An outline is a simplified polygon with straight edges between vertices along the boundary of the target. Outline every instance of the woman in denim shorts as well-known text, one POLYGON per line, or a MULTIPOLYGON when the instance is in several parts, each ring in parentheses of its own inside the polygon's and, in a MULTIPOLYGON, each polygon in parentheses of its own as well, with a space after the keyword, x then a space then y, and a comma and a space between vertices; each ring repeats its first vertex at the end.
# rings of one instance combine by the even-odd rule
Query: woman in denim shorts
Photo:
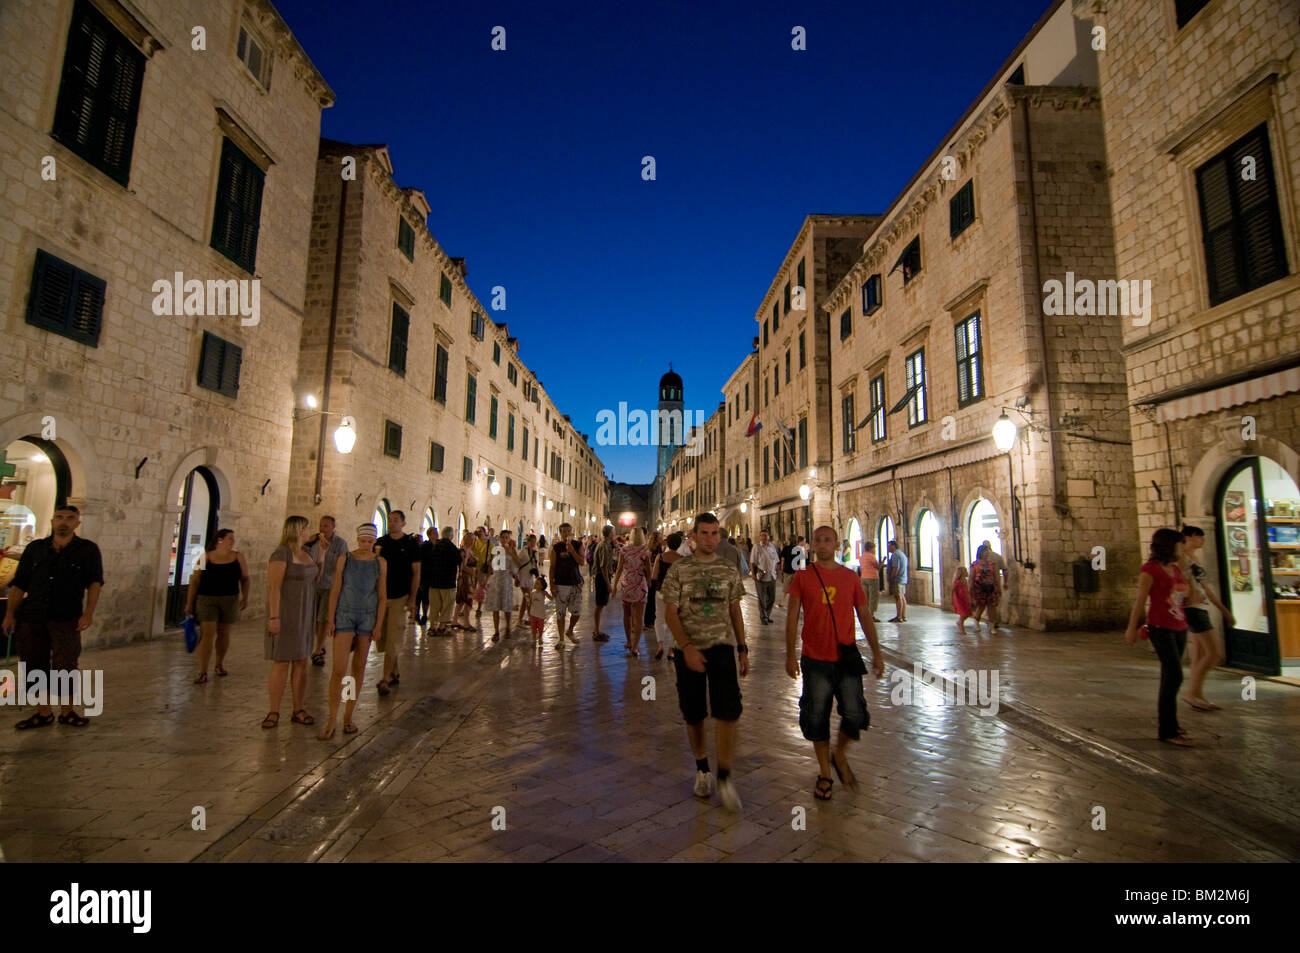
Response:
POLYGON ((351 659, 352 690, 346 700, 343 732, 349 734, 358 732, 352 718, 361 686, 373 632, 382 624, 385 607, 386 579, 386 561, 373 551, 378 529, 373 523, 363 523, 357 529, 357 548, 348 554, 339 556, 329 597, 328 633, 332 640, 333 664, 330 681, 329 718, 318 737, 328 741, 334 734, 343 683, 351 659))

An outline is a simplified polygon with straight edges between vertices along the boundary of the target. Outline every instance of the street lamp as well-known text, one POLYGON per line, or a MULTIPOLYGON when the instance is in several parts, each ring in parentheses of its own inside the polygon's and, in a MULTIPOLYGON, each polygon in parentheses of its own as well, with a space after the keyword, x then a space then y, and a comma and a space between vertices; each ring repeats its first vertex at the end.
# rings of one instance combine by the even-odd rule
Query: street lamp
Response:
POLYGON ((1018 433, 1018 429, 1015 423, 1009 418, 1004 410, 993 426, 992 433, 995 444, 1000 452, 1009 452, 1013 446, 1018 433))
POLYGON ((351 416, 344 416, 339 427, 335 431, 333 436, 336 448, 341 454, 348 454, 352 452, 356 440, 355 421, 351 416))
POLYGON ((489 485, 489 490, 492 495, 499 495, 501 488, 499 481, 493 479, 489 485))
POLYGON ((799 490, 799 495, 801 499, 805 501, 809 500, 812 492, 811 487, 805 483, 800 485, 799 490))
POLYGON ((554 505, 552 500, 548 499, 546 502, 546 508, 548 511, 553 509, 554 505))
POLYGON ((748 508, 747 502, 742 502, 740 505, 740 510, 742 513, 746 513, 748 508))

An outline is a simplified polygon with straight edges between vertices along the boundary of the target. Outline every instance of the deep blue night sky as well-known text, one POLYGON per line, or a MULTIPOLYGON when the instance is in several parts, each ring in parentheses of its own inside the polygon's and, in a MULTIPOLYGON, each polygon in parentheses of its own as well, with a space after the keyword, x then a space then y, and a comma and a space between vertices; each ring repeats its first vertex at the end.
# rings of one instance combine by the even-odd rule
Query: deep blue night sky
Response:
MULTIPOLYGON (((507 289, 507 311, 492 314, 520 339, 520 352, 561 409, 595 442, 597 412, 626 400, 632 408, 655 406, 657 381, 670 360, 685 380, 686 407, 711 413, 721 398, 719 389, 748 351, 759 303, 807 213, 882 212, 1049 5, 1051 0, 996 0, 983 15, 961 0, 914 3, 564 3, 503 2, 458 4, 377 0, 336 13, 318 0, 273 1, 338 98, 322 117, 324 136, 389 145, 398 183, 423 189, 431 204, 430 229, 450 255, 467 257, 470 285, 486 306, 496 284, 507 289), (798 24, 807 30, 807 52, 791 50, 791 29, 798 24), (491 51, 491 30, 506 28, 507 51, 491 51), (656 157, 657 179, 641 180, 644 155, 656 157)), ((611 480, 649 482, 656 471, 653 448, 596 447, 611 480)))

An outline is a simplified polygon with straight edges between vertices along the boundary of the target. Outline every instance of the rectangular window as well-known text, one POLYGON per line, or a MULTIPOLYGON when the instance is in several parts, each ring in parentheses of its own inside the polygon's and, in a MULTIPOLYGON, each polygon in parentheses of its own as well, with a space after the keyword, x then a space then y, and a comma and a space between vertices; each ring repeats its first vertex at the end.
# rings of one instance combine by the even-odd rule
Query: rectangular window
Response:
POLYGON ((764 407, 769 406, 769 383, 766 375, 764 375, 763 385, 764 387, 764 407))
POLYGON ((852 319, 851 308, 846 308, 840 317, 840 340, 844 340, 852 334, 852 319))
POLYGON ((528 458, 530 442, 529 437, 529 428, 525 425, 522 430, 522 438, 521 442, 522 450, 522 457, 526 462, 528 458))
POLYGON ((1180 30, 1202 9, 1207 6, 1210 0, 1175 0, 1175 8, 1177 25, 1180 30))
POLYGON ((512 363, 507 368, 507 378, 512 385, 518 385, 518 371, 517 366, 512 363))
POLYGON ((798 338, 799 368, 800 370, 804 369, 806 365, 805 333, 801 331, 798 338))
POLYGON ((779 365, 774 365, 772 369, 772 375, 773 397, 779 396, 780 378, 779 365))
POLYGON ((414 239, 414 232, 410 225, 404 217, 399 217, 399 224, 397 245, 399 249, 408 259, 413 261, 414 239))
POLYGON ((885 385, 885 378, 883 373, 871 380, 869 385, 871 424, 871 439, 873 443, 883 441, 886 436, 885 385))
POLYGON ((507 452, 513 452, 515 445, 515 417, 513 413, 508 413, 507 428, 507 452))
POLYGON ((430 442, 429 470, 433 472, 442 472, 444 468, 445 447, 437 442, 430 442))
POLYGON ((842 427, 842 440, 843 452, 851 453, 856 449, 855 397, 852 392, 843 396, 841 401, 842 427))
POLYGON ((749 406, 750 402, 749 397, 749 384, 748 381, 745 385, 744 394, 744 407, 745 411, 749 411, 750 407, 749 406))
POLYGON ((76 154, 125 187, 128 183, 145 61, 144 55, 112 26, 107 18, 86 0, 77 0, 68 35, 52 136, 76 154))
POLYGON ((447 397, 448 370, 449 352, 439 343, 436 349, 434 399, 445 406, 447 397))
POLYGON ((223 138, 222 150, 214 213, 211 246, 248 272, 254 272, 255 266, 262 195, 265 173, 228 138, 223 138))
POLYGON ((403 377, 405 376, 407 350, 409 327, 409 313, 395 302, 392 307, 392 318, 390 330, 390 346, 388 364, 390 370, 403 377))
POLYGON ((862 286, 862 308, 864 316, 869 316, 881 307, 882 301, 881 293, 882 287, 881 275, 877 273, 872 275, 862 286))
POLYGON ((1210 303, 1216 305, 1285 276, 1288 272, 1266 124, 1259 126, 1197 169, 1196 174, 1208 279, 1210 303), (1251 165, 1256 173, 1252 179, 1243 179, 1242 170, 1251 165))
POLYGON ((770 482, 769 461, 769 447, 764 444, 763 451, 763 484, 766 485, 770 482))
POLYGON ((797 436, 798 440, 798 464, 800 468, 808 466, 808 440, 807 417, 801 417, 798 424, 797 436))
POLYGON ((779 329, 779 302, 773 304, 772 317, 772 333, 776 334, 779 329))
POLYGON ((765 319, 763 327, 762 343, 764 348, 768 347, 769 341, 769 323, 765 319))
POLYGON ((907 411, 909 428, 926 421, 926 406, 924 349, 922 348, 907 357, 905 365, 905 385, 910 396, 907 403, 907 411))
POLYGON ((386 420, 385 425, 383 454, 396 458, 400 458, 401 452, 402 428, 391 420, 386 420))
POLYGON ((805 278, 806 275, 805 260, 801 258, 797 266, 797 285, 804 290, 805 302, 808 294, 805 278))
POLYGON ((533 462, 534 466, 540 469, 539 458, 539 439, 534 436, 533 443, 533 462))
POLYGON ((466 396, 465 423, 473 425, 476 421, 476 391, 477 383, 474 374, 467 374, 466 396))
POLYGON ((783 295, 784 309, 784 314, 789 315, 791 307, 791 284, 788 280, 784 287, 783 295))
POLYGON ((93 347, 97 347, 102 321, 106 282, 42 250, 37 249, 26 318, 27 323, 93 347))
MULTIPOLYGON (((471 312, 471 319, 470 332, 472 337, 481 342, 485 339, 485 325, 484 318, 476 312, 471 312)), ((498 349, 494 356, 495 362, 499 364, 499 344, 498 349)))
POLYGON ((785 359, 785 382, 790 384, 791 378, 791 352, 788 347, 785 352, 784 361, 785 359))
POLYGON ((490 397, 489 432, 489 437, 496 440, 498 428, 498 397, 493 393, 490 397))
POLYGON ((980 315, 978 311, 954 326, 959 407, 963 407, 984 397, 982 385, 982 354, 980 342, 980 315))
MULTIPOLYGON (((501 362, 501 348, 499 342, 494 342, 493 347, 493 363, 499 366, 501 362)), ((475 320, 477 320, 477 315, 475 315, 475 320)))
POLYGON ((231 398, 235 398, 238 392, 240 372, 242 363, 242 348, 206 331, 203 334, 197 382, 203 388, 215 391, 231 398))
POLYGON ((950 214, 950 238, 954 239, 975 221, 975 215, 973 195, 973 178, 963 185, 950 200, 949 206, 950 214))
POLYGON ((445 273, 440 276, 439 299, 450 309, 452 302, 452 283, 445 273))
POLYGON ((256 81, 269 93, 272 69, 272 57, 265 44, 248 29, 246 25, 241 24, 237 45, 237 56, 245 65, 256 81))
POLYGON ((749 472, 749 461, 747 458, 744 462, 744 484, 746 488, 750 485, 749 472))
POLYGON ((462 481, 466 483, 472 482, 473 474, 473 465, 470 457, 463 457, 462 474, 462 481))
POLYGON ((507 475, 505 486, 505 497, 512 497, 512 478, 507 475))
POLYGON ((921 259, 920 240, 918 234, 904 249, 897 260, 891 272, 901 267, 903 276, 904 285, 910 282, 915 276, 921 272, 921 259))

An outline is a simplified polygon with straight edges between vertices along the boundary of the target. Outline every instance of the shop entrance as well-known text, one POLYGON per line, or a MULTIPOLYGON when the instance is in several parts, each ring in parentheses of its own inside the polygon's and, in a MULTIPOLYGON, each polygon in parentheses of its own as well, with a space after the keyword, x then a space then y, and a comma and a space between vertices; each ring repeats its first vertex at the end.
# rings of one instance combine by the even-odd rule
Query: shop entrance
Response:
POLYGON ((219 494, 217 483, 210 470, 201 466, 190 471, 182 484, 177 501, 180 511, 175 525, 169 559, 169 571, 164 620, 167 627, 178 626, 183 619, 189 583, 194 571, 218 528, 219 494))
POLYGON ((7 588, 15 573, 21 553, 31 541, 50 535, 52 517, 55 507, 66 503, 71 489, 70 469, 64 456, 55 444, 33 435, 10 443, 0 451, 0 601, 4 598, 7 588))
POLYGON ((1238 462, 1225 475, 1216 494, 1216 517, 1221 591, 1237 622, 1225 632, 1226 665, 1267 674, 1300 674, 1300 489, 1293 478, 1278 464, 1268 457, 1249 457, 1238 462))
POLYGON ((918 543, 917 554, 917 569, 930 573, 930 585, 929 602, 934 605, 942 605, 943 599, 939 522, 930 509, 924 509, 918 522, 917 539, 918 543))
POLYGON ((849 544, 850 560, 845 564, 857 570, 860 565, 860 561, 862 550, 863 538, 860 525, 855 518, 850 518, 847 530, 847 537, 849 544))
POLYGON ((967 566, 975 561, 977 551, 982 543, 987 542, 994 553, 1002 555, 1002 547, 1000 535, 1000 523, 996 509, 990 501, 981 497, 971 507, 968 513, 966 531, 966 560, 967 566))

